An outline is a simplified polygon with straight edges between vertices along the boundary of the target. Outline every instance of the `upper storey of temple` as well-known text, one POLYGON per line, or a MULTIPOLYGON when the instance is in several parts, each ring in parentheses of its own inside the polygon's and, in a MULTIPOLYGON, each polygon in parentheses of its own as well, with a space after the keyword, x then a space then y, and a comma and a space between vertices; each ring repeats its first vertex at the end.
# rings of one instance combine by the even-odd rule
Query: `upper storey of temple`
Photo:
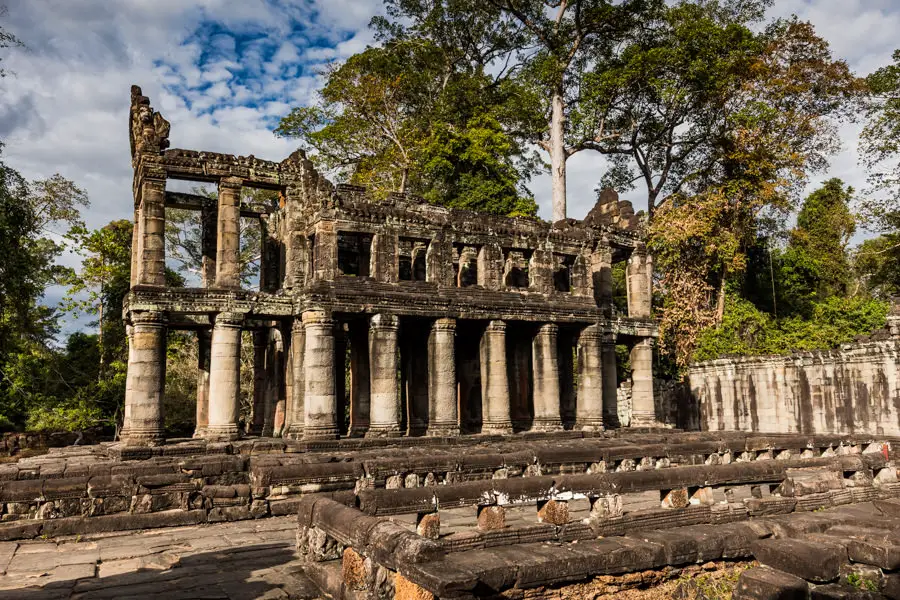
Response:
MULTIPOLYGON (((166 305, 179 312, 210 312, 216 303, 210 301, 212 292, 242 292, 239 262, 241 217, 258 219, 263 232, 259 292, 283 304, 285 296, 293 297, 292 314, 311 304, 330 305, 336 310, 355 311, 417 306, 426 317, 471 310, 489 319, 516 315, 535 320, 561 318, 587 322, 612 315, 612 263, 628 260, 628 318, 647 319, 650 315, 650 263, 644 248, 642 218, 612 190, 605 190, 584 220, 567 219, 553 224, 537 219, 496 216, 432 205, 415 196, 397 193, 377 202, 362 187, 333 184, 319 174, 302 150, 279 162, 211 152, 168 148, 170 126, 135 85, 131 92, 130 138, 134 171, 135 229, 131 287, 148 300, 150 291, 165 289, 165 208, 197 209, 203 216, 203 293, 192 289, 196 302, 184 300, 166 305), (217 184, 218 199, 166 191, 168 178, 217 184), (267 206, 250 206, 240 193, 243 187, 276 191, 279 200, 267 206)), ((268 311, 276 317, 284 308, 268 311)))

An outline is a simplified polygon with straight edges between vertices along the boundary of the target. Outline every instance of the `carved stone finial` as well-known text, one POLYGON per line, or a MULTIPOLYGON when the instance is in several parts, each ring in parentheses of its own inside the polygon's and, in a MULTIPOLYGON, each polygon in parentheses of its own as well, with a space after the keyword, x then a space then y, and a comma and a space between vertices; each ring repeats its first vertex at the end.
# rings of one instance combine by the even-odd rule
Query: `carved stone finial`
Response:
POLYGON ((133 84, 131 89, 130 128, 129 133, 133 166, 137 163, 138 156, 143 153, 159 153, 169 147, 169 140, 170 124, 161 114, 153 110, 148 97, 144 96, 140 87, 133 84))

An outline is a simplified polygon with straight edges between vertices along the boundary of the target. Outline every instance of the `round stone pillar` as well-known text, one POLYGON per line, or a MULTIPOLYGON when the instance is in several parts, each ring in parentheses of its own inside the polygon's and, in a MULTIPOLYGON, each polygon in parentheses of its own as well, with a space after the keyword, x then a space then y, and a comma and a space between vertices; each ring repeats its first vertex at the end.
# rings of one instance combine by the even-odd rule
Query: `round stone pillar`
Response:
POLYGON ((555 431, 563 429, 560 414, 560 385, 557 340, 558 340, 558 326, 554 324, 543 324, 539 329, 534 338, 532 356, 534 409, 533 429, 539 431, 555 431))
POLYGON ((436 320, 431 329, 428 344, 428 392, 430 409, 429 415, 428 436, 459 436, 457 388, 456 380, 455 349, 456 321, 450 318, 442 318, 436 320))
POLYGON ((239 411, 241 335, 243 320, 243 315, 238 313, 220 313, 216 315, 212 337, 210 363, 209 421, 205 438, 212 440, 227 441, 238 439, 240 435, 238 424, 239 411))
POLYGON ((166 337, 165 316, 158 312, 136 312, 131 315, 132 323, 129 338, 129 357, 127 369, 124 420, 121 438, 126 445, 150 446, 161 445, 164 441, 164 425, 163 406, 166 352, 166 337))
POLYGON ((304 399, 305 395, 305 374, 304 370, 305 348, 305 330, 301 318, 295 318, 292 325, 291 338, 291 376, 293 380, 287 411, 287 429, 285 437, 292 439, 302 439, 305 421, 304 399))
POLYGON ((615 335, 601 337, 600 343, 603 415, 604 424, 606 428, 614 428, 620 425, 618 413, 618 394, 617 361, 615 335))
POLYGON ((576 428, 585 431, 602 431, 604 427, 603 402, 603 381, 604 375, 601 362, 601 335, 598 325, 592 325, 583 329, 579 336, 577 345, 578 375, 578 383, 576 413, 576 428))
POLYGON ((334 439, 338 437, 337 416, 337 401, 335 379, 335 355, 334 322, 326 311, 305 311, 302 316, 305 333, 304 354, 304 439, 334 439))
POLYGON ((395 315, 377 314, 371 318, 369 331, 370 385, 370 422, 366 437, 401 436, 400 423, 401 413, 399 391, 397 377, 398 361, 397 357, 398 319, 395 315))
POLYGON ((502 321, 496 320, 489 323, 482 337, 480 349, 483 414, 482 433, 507 434, 512 433, 512 425, 510 415, 510 397, 507 370, 506 347, 506 324, 502 321))
POLYGON ((643 339, 632 348, 630 358, 632 373, 632 416, 631 425, 641 427, 651 427, 659 425, 656 417, 653 386, 652 363, 652 339, 643 339))
POLYGON ((198 351, 198 366, 196 419, 194 437, 199 438, 205 437, 209 416, 209 392, 210 368, 211 331, 204 329, 197 331, 198 351))

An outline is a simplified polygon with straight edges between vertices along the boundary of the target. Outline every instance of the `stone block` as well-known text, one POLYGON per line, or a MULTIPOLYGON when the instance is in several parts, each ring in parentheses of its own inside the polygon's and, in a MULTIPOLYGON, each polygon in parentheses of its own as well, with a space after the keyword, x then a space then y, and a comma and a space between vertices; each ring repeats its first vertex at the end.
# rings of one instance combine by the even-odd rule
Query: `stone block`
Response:
POLYGON ((395 588, 394 600, 436 600, 436 596, 424 588, 407 579, 401 575, 397 574, 394 581, 394 590, 395 588))
POLYGON ((430 513, 421 513, 418 515, 416 532, 420 536, 431 539, 438 539, 440 536, 440 516, 438 512, 434 512, 430 513))
POLYGON ((677 508, 684 508, 690 504, 688 492, 687 488, 675 488, 665 493, 661 501, 662 508, 670 509, 677 508))
POLYGON ((615 517, 620 517, 623 513, 622 500, 620 495, 616 494, 608 496, 593 498, 591 502, 590 520, 600 520, 615 517))
POLYGON ((505 516, 505 507, 494 505, 479 506, 477 514, 477 528, 482 531, 490 531, 501 530, 506 527, 505 516))
POLYGON ((813 600, 880 600, 885 597, 881 593, 860 589, 854 586, 842 584, 826 584, 828 585, 817 586, 812 589, 810 598, 813 600))
POLYGON ((537 512, 538 522, 543 523, 560 526, 567 524, 570 518, 569 511, 569 505, 567 501, 555 500, 550 500, 539 502, 537 512))
POLYGON ((873 565, 886 570, 895 570, 900 568, 900 545, 895 545, 898 540, 890 541, 867 540, 861 539, 847 539, 845 543, 849 558, 854 562, 873 565))
POLYGON ((365 591, 368 586, 368 571, 365 557, 361 555, 351 548, 346 548, 343 553, 342 562, 342 576, 343 582, 347 589, 354 591, 365 591))
POLYGON ((841 546, 818 541, 814 543, 800 540, 788 539, 765 539, 753 543, 751 547, 754 557, 762 564, 813 582, 826 583, 835 580, 838 576, 842 565, 847 562, 847 551, 841 546))
POLYGON ((732 597, 733 600, 809 600, 809 587, 806 581, 793 575, 765 567, 760 567, 744 571, 740 576, 732 597))
POLYGON ((695 490, 690 498, 690 503, 694 504, 706 505, 713 506, 716 502, 714 491, 712 487, 701 487, 695 490))

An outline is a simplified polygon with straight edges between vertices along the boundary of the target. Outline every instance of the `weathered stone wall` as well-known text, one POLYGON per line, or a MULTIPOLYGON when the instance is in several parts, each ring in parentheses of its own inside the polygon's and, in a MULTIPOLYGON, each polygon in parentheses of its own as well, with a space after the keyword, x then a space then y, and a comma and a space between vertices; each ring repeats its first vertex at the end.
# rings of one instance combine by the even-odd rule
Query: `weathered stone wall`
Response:
POLYGON ((699 406, 700 425, 703 430, 731 430, 773 433, 853 433, 900 436, 900 382, 897 377, 900 358, 900 343, 895 338, 843 345, 837 350, 796 353, 789 356, 773 356, 720 359, 697 364, 690 368, 688 378, 691 394, 699 406))

